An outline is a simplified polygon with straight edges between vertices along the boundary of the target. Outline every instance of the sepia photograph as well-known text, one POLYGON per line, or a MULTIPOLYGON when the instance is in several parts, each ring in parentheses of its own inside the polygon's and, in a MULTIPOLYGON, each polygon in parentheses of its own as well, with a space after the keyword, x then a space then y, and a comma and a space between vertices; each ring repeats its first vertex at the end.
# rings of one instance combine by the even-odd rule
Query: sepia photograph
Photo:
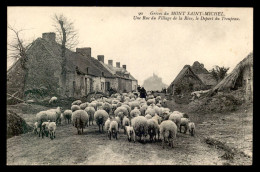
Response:
POLYGON ((187 165, 248 166, 253 164, 253 8, 245 7, 128 7, 67 6, 7 6, 7 43, 6 156, 6 165, 143 165, 187 165))

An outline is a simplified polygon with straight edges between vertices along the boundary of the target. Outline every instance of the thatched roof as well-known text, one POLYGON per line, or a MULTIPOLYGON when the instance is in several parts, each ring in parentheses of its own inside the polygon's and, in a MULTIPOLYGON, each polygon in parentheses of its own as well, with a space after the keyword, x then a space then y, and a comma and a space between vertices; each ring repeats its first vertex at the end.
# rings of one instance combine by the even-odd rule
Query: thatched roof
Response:
POLYGON ((242 74, 245 67, 252 67, 253 65, 253 53, 250 53, 247 57, 242 60, 233 70, 230 74, 225 77, 222 81, 215 86, 212 90, 214 92, 220 91, 233 89, 235 86, 238 79, 241 75, 242 74))
POLYGON ((187 71, 188 69, 189 71, 195 78, 201 82, 202 85, 203 83, 203 82, 192 70, 190 66, 191 65, 185 65, 178 75, 176 77, 172 83, 169 85, 172 86, 173 84, 177 84, 185 75, 187 71))
POLYGON ((210 73, 206 74, 207 73, 200 73, 202 74, 197 74, 198 77, 202 80, 205 85, 209 86, 213 86, 217 84, 217 82, 212 76, 210 73))

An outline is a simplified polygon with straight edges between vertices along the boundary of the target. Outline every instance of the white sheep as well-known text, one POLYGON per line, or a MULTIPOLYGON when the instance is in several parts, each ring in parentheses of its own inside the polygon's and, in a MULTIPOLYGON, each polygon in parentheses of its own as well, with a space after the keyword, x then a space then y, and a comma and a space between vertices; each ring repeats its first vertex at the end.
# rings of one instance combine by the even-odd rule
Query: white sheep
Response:
POLYGON ((155 99, 149 99, 148 98, 147 103, 148 106, 152 104, 156 104, 156 103, 155 99))
POLYGON ((191 121, 187 118, 181 118, 180 127, 180 132, 181 134, 181 129, 183 125, 185 129, 184 132, 185 133, 186 133, 188 129, 188 123, 191 121))
POLYGON ((162 121, 162 118, 156 114, 154 114, 156 115, 151 118, 154 119, 157 123, 159 126, 162 121))
POLYGON ((72 120, 73 126, 75 126, 77 128, 78 134, 83 134, 83 130, 85 127, 86 126, 88 127, 89 116, 87 112, 84 110, 77 110, 73 112, 72 113, 72 120), (80 130, 81 128, 81 132, 80 130))
POLYGON ((105 122, 108 118, 109 117, 108 113, 104 110, 97 110, 94 115, 94 119, 96 122, 96 123, 99 127, 99 132, 101 132, 100 128, 102 127, 102 133, 103 131, 103 127, 105 122))
POLYGON ((85 103, 81 103, 80 105, 80 109, 84 110, 88 105, 90 103, 86 102, 85 103))
POLYGON ((73 110, 65 110, 63 113, 63 114, 65 121, 68 120, 68 124, 71 123, 72 111, 73 110))
POLYGON ((124 107, 122 106, 120 107, 118 107, 114 112, 115 116, 119 116, 120 118, 120 122, 121 120, 120 124, 122 127, 122 121, 124 116, 129 116, 128 110, 124 107))
POLYGON ((133 118, 141 115, 141 112, 140 111, 136 106, 135 109, 133 109, 130 113, 130 118, 133 118))
POLYGON ((148 133, 150 137, 150 139, 151 143, 154 139, 156 142, 156 134, 158 137, 158 141, 159 139, 159 126, 157 122, 153 119, 148 119, 147 121, 148 129, 148 133))
POLYGON ((54 122, 50 122, 48 126, 48 130, 51 140, 54 138, 55 138, 56 127, 56 123, 54 122))
POLYGON ((130 142, 132 138, 134 142, 135 144, 135 139, 136 135, 135 137, 135 132, 132 126, 125 126, 125 128, 127 136, 129 142, 130 142))
POLYGON ((93 126, 94 116, 95 112, 96 112, 94 108, 95 107, 86 107, 85 110, 88 114, 89 116, 89 126, 90 126, 91 121, 93 126))
POLYGON ((78 105, 78 106, 83 103, 82 102, 81 100, 77 100, 71 103, 73 104, 70 105, 78 105))
POLYGON ((48 120, 46 111, 41 111, 36 114, 36 119, 40 128, 40 132, 37 134, 39 134, 39 138, 42 131, 42 127, 41 127, 43 122, 47 122, 48 120))
POLYGON ((142 137, 144 142, 145 142, 145 139, 148 133, 148 129, 147 120, 144 116, 140 116, 133 118, 131 121, 131 123, 137 137, 138 136, 140 141, 141 139, 142 141, 142 137))
POLYGON ((56 103, 57 101, 57 97, 51 97, 50 101, 49 99, 49 104, 56 103))
POLYGON ((172 120, 177 126, 180 131, 180 127, 182 115, 177 113, 173 113, 169 115, 169 120, 172 120))
POLYGON ((57 124, 61 124, 61 109, 62 108, 58 107, 55 109, 51 109, 47 110, 48 121, 49 120, 52 122, 56 122, 57 124))
MULTIPOLYGON (((117 120, 118 126, 119 129, 121 126, 121 120, 119 116, 115 116, 117 117, 113 118, 116 122, 117 120)), ((121 113, 123 112, 119 112, 119 114, 121 113)))
POLYGON ((118 130, 119 130, 117 121, 113 120, 115 121, 111 121, 110 123, 109 132, 109 138, 111 141, 111 136, 112 134, 113 138, 117 139, 118 130))
POLYGON ((192 136, 196 135, 195 134, 195 126, 194 122, 189 122, 188 124, 188 128, 189 132, 191 135, 192 136))
POLYGON ((145 112, 145 115, 149 114, 153 117, 155 114, 156 113, 155 108, 154 108, 150 106, 149 106, 145 112))
POLYGON ((128 111, 128 114, 130 114, 131 110, 130 106, 125 103, 121 105, 123 106, 121 107, 125 107, 128 111))
POLYGON ((91 99, 90 97, 90 102, 96 101, 95 100, 95 98, 93 96, 91 99))
POLYGON ((95 110, 97 110, 97 106, 96 101, 92 101, 88 106, 89 107, 94 107, 95 110))
POLYGON ((105 123, 104 125, 106 132, 107 130, 108 138, 109 136, 109 132, 110 122, 111 122, 110 118, 108 118, 105 123))
POLYGON ((73 112, 77 110, 81 110, 80 106, 78 105, 72 105, 71 108, 72 112, 73 112))
POLYGON ((113 111, 111 111, 112 107, 109 103, 103 103, 102 107, 104 111, 105 110, 109 115, 111 112, 113 111))
POLYGON ((164 149, 165 141, 169 141, 168 142, 172 148, 173 146, 173 141, 176 137, 177 132, 177 128, 176 124, 173 121, 169 120, 165 120, 167 121, 163 121, 160 125, 159 127, 160 129, 160 134, 162 141, 162 145, 164 149))
POLYGON ((162 99, 161 96, 158 96, 154 99, 156 100, 156 104, 162 99))
POLYGON ((147 120, 152 118, 153 117, 149 114, 146 114, 145 117, 147 120))
POLYGON ((146 109, 147 111, 148 105, 147 104, 143 104, 145 105, 141 106, 140 111, 142 116, 146 115, 145 114, 146 109))
POLYGON ((136 106, 139 110, 140 109, 140 105, 139 102, 134 100, 135 101, 129 102, 129 104, 132 111, 136 106))
POLYGON ((124 129, 124 134, 126 134, 125 126, 130 126, 130 120, 125 116, 124 116, 122 124, 122 126, 124 129))

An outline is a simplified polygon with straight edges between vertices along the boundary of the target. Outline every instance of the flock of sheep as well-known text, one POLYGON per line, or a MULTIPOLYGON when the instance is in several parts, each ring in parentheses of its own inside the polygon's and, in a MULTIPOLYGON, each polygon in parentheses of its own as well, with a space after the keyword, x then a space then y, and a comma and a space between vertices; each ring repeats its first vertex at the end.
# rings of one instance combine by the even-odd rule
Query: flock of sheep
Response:
MULTIPOLYGON (((90 102, 83 102, 79 100, 74 101, 71 105, 71 109, 62 111, 60 107, 39 112, 35 115, 37 120, 34 125, 34 132, 43 137, 50 135, 51 139, 55 138, 56 124, 60 125, 62 120, 69 124, 72 123, 73 126, 77 128, 78 134, 82 134, 86 126, 93 125, 93 120, 99 128, 99 132, 103 132, 105 127, 109 139, 113 138, 117 139, 120 129, 123 130, 126 135, 129 142, 133 140, 134 143, 138 137, 140 141, 146 142, 146 138, 148 134, 151 142, 162 140, 163 149, 166 142, 173 148, 173 141, 176 137, 177 131, 181 132, 183 126, 186 134, 188 130, 192 137, 195 133, 195 126, 194 122, 191 122, 187 114, 176 111, 171 112, 169 108, 165 108, 167 99, 162 100, 160 96, 155 97, 150 93, 146 99, 137 97, 136 95, 130 92, 131 93, 113 94, 108 98, 102 97, 97 99, 91 98, 90 102)), ((57 97, 52 97, 49 103, 56 101, 57 97)))

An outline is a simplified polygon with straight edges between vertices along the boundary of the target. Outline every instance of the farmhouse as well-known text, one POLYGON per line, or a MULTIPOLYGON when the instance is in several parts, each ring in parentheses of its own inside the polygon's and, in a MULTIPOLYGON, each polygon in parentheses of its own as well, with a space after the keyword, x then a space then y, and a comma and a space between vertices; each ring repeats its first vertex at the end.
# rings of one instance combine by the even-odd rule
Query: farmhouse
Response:
POLYGON ((170 85, 167 90, 167 92, 174 95, 177 94, 181 94, 198 90, 205 88, 206 85, 203 82, 192 70, 190 65, 185 65, 183 68, 170 85))
POLYGON ((246 101, 253 101, 253 53, 251 53, 239 63, 237 65, 229 75, 228 75, 212 89, 212 93, 223 92, 227 92, 239 89, 240 88, 242 88, 243 89, 245 93, 244 96, 246 101))
POLYGON ((111 88, 118 91, 132 91, 132 81, 137 82, 135 79, 130 77, 130 73, 126 71, 126 68, 120 68, 120 64, 115 68, 110 69, 104 66, 104 55, 98 55, 96 59, 91 56, 91 48, 87 47, 81 48, 76 48, 76 52, 66 49, 65 58, 66 56, 66 63, 65 67, 66 71, 65 79, 65 83, 62 83, 61 68, 61 46, 55 41, 56 37, 55 33, 43 33, 41 38, 36 39, 28 50, 27 52, 28 60, 25 65, 29 67, 27 71, 22 70, 19 60, 7 71, 7 91, 11 94, 18 92, 20 93, 19 97, 29 99, 55 95, 56 96, 80 98, 92 92, 97 92, 95 91, 106 93, 111 88))

